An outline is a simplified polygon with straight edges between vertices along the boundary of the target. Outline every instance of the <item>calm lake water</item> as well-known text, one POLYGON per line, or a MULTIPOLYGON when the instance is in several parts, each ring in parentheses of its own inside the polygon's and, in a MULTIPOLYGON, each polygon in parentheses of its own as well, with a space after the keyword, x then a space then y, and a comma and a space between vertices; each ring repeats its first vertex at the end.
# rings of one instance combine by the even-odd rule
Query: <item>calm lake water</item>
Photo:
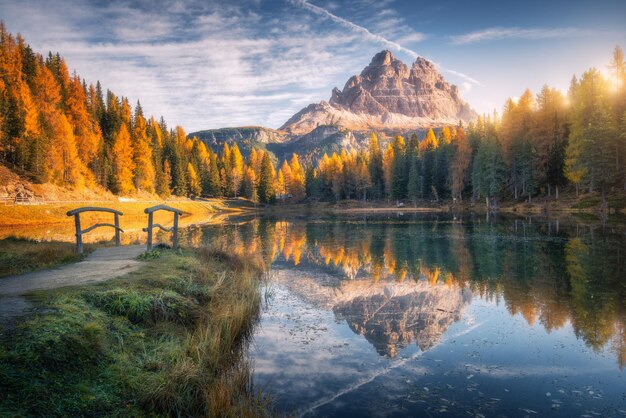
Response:
POLYGON ((262 314, 250 349, 255 387, 271 395, 278 415, 359 417, 364 416, 626 416, 626 237, 624 227, 523 219, 512 220, 434 215, 391 216, 284 220, 264 219, 186 230, 186 239, 195 244, 209 242, 264 261, 268 267, 262 314))

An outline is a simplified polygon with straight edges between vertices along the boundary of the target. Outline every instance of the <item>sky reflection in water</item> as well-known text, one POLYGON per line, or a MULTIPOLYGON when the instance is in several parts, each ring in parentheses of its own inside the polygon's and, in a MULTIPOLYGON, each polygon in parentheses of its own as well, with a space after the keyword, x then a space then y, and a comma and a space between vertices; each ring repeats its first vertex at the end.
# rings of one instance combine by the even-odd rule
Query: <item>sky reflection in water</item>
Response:
POLYGON ((418 414, 456 416, 626 416, 626 380, 623 369, 626 364, 626 241, 623 227, 606 227, 573 223, 566 226, 553 221, 505 220, 486 222, 484 218, 455 219, 447 216, 404 216, 280 221, 264 219, 219 227, 190 228, 186 240, 225 246, 231 251, 259 258, 269 269, 269 281, 263 290, 267 300, 250 352, 255 366, 254 385, 272 394, 278 413, 318 416, 394 416, 418 414))

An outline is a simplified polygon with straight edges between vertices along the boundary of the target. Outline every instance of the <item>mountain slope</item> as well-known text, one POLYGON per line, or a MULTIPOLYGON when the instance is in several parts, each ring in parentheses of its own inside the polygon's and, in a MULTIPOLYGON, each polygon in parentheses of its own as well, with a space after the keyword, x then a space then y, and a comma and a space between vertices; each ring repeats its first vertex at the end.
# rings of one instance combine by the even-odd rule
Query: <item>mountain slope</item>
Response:
POLYGON ((262 149, 266 149, 268 144, 282 144, 287 138, 284 132, 279 131, 268 128, 256 126, 248 126, 244 127, 238 127, 215 129, 199 131, 188 134, 188 138, 196 137, 217 152, 223 147, 224 143, 231 145, 236 142, 245 158, 248 156, 253 148, 262 149))
POLYGON ((432 63, 420 57, 413 64, 410 68, 392 55, 390 51, 382 51, 374 56, 371 62, 359 75, 351 77, 345 85, 343 90, 333 89, 330 101, 325 101, 307 106, 288 120, 280 129, 293 135, 301 135, 309 132, 320 125, 331 124, 354 131, 364 131, 373 130, 386 131, 411 130, 455 124, 461 121, 467 122, 477 115, 460 97, 456 86, 448 84, 432 63))

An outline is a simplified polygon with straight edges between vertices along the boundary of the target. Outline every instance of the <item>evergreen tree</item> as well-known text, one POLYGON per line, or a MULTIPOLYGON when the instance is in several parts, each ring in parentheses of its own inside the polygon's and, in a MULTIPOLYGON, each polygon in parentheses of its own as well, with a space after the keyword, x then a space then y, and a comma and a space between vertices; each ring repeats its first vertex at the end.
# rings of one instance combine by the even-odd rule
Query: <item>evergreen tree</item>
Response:
POLYGON ((427 198, 435 198, 433 191, 437 191, 435 182, 436 172, 436 152, 439 147, 439 143, 432 129, 429 129, 424 139, 420 144, 420 153, 422 161, 421 173, 422 175, 422 197, 427 198))
POLYGON ((371 194, 373 199, 381 199, 384 195, 384 185, 383 158, 377 136, 374 132, 372 135, 369 144, 368 153, 369 159, 368 163, 372 188, 371 194))
POLYGON ((580 172, 582 179, 589 187, 590 192, 596 189, 601 189, 603 204, 606 200, 606 191, 616 178, 618 170, 616 164, 615 151, 618 147, 615 143, 618 137, 612 120, 610 105, 607 100, 608 86, 606 81, 597 70, 592 69, 584 73, 579 83, 574 86, 573 103, 572 125, 567 155, 568 173, 580 172))
POLYGON ((256 175, 254 169, 251 167, 246 167, 242 184, 242 195, 247 198, 256 202, 258 199, 256 175))
POLYGON ((275 171, 269 155, 270 154, 264 153, 263 158, 261 163, 259 183, 258 189, 259 201, 263 203, 272 203, 275 199, 274 183, 275 171))
POLYGON ((315 198, 315 199, 319 198, 319 181, 315 173, 315 170, 312 165, 307 167, 305 175, 305 191, 307 197, 315 198))
POLYGON ((472 183, 474 190, 474 195, 479 198, 482 197, 493 198, 497 197, 501 194, 505 184, 505 180, 506 170, 501 148, 498 140, 492 135, 488 135, 479 145, 473 167, 472 178, 472 183))
POLYGON ((133 160, 135 165, 134 176, 134 184, 137 189, 152 193, 155 191, 155 171, 153 163, 152 149, 150 143, 147 132, 147 124, 144 118, 140 103, 137 102, 134 118, 133 129, 133 160))
POLYGON ((221 196, 221 185, 220 176, 217 159, 219 159, 215 153, 211 152, 209 156, 209 162, 207 174, 203 188, 204 193, 209 196, 216 197, 221 196))
POLYGON ((417 155, 413 154, 411 157, 410 168, 408 180, 408 197, 415 206, 417 201, 421 196, 421 191, 422 187, 421 182, 420 163, 417 155))
POLYGON ((403 137, 398 135, 399 136, 395 136, 392 144, 393 150, 392 175, 391 188, 391 197, 395 199, 402 199, 406 197, 407 187, 407 175, 408 173, 406 169, 407 165, 406 160, 406 146, 403 137))
POLYGON ((454 151, 449 175, 451 187, 452 197, 457 199, 462 200, 462 194, 469 179, 469 171, 472 159, 472 149, 469 141, 462 126, 460 126, 457 131, 452 143, 454 151))

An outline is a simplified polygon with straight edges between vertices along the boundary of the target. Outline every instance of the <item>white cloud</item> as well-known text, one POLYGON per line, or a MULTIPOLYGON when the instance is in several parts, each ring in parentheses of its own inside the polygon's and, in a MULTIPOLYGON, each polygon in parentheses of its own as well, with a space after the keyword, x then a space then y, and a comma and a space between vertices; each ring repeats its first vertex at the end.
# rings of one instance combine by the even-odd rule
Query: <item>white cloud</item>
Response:
MULTIPOLYGON (((366 28, 344 18, 338 16, 323 8, 312 4, 305 0, 288 0, 293 4, 299 6, 316 14, 323 16, 344 27, 345 27, 362 36, 367 40, 380 43, 394 50, 403 52, 410 56, 414 59, 420 56, 418 53, 411 49, 403 46, 397 42, 392 41, 381 35, 372 32, 366 28)), ((479 81, 461 72, 447 68, 437 63, 436 64, 441 70, 447 72, 465 80, 480 86, 483 86, 479 81)), ((422 34, 414 33, 409 36, 422 36, 422 40, 426 36, 422 34)), ((395 19, 390 26, 398 26, 395 19)))
POLYGON ((321 7, 312 4, 304 0, 289 0, 293 4, 299 6, 319 15, 321 15, 328 18, 334 22, 351 30, 362 35, 369 40, 378 42, 394 50, 403 52, 416 59, 419 55, 414 51, 386 38, 381 35, 373 33, 369 30, 346 19, 340 17, 321 7))
POLYGON ((390 6, 392 0, 361 0, 345 5, 327 3, 324 9, 302 0, 273 4, 277 8, 269 15, 258 0, 246 0, 225 4, 212 0, 162 0, 154 2, 146 0, 117 0, 106 2, 71 0, 56 0, 53 8, 48 0, 0 0, 0 9, 8 30, 21 33, 36 51, 46 55, 48 51, 58 52, 65 57, 70 71, 76 70, 88 83, 100 80, 104 88, 129 98, 131 104, 140 99, 145 112, 158 117, 162 114, 171 125, 180 124, 188 131, 226 126, 257 124, 277 128, 290 116, 309 103, 328 98, 333 86, 341 87, 348 77, 358 72, 370 59, 371 43, 380 43, 416 58, 417 53, 404 45, 422 41, 427 35, 412 30, 390 6), (327 7, 344 10, 353 7, 360 20, 373 28, 374 32, 331 13, 327 7), (335 23, 320 25, 320 16, 335 23), (293 3, 312 12, 303 14, 293 3), (384 20, 377 13, 383 12, 384 20))
POLYGON ((252 4, 223 5, 202 1, 172 2, 156 5, 149 4, 137 6, 137 2, 111 2, 103 6, 61 0, 50 10, 44 0, 25 0, 19 6, 7 0, 0 0, 0 5, 9 30, 22 33, 35 50, 47 54, 47 50, 58 51, 66 58, 70 71, 75 70, 89 82, 101 81, 104 87, 129 98, 132 104, 140 99, 145 112, 156 116, 163 115, 171 125, 180 124, 189 131, 255 123, 278 128, 292 114, 310 102, 327 98, 334 83, 345 78, 363 65, 357 37, 337 28, 320 32, 312 23, 313 18, 302 18, 295 24, 263 20, 252 4))
POLYGON ((463 45, 496 40, 511 39, 523 39, 534 40, 556 38, 579 37, 597 34, 596 31, 574 28, 519 28, 515 27, 511 28, 495 27, 460 35, 452 36, 450 38, 453 44, 459 45, 463 45))

